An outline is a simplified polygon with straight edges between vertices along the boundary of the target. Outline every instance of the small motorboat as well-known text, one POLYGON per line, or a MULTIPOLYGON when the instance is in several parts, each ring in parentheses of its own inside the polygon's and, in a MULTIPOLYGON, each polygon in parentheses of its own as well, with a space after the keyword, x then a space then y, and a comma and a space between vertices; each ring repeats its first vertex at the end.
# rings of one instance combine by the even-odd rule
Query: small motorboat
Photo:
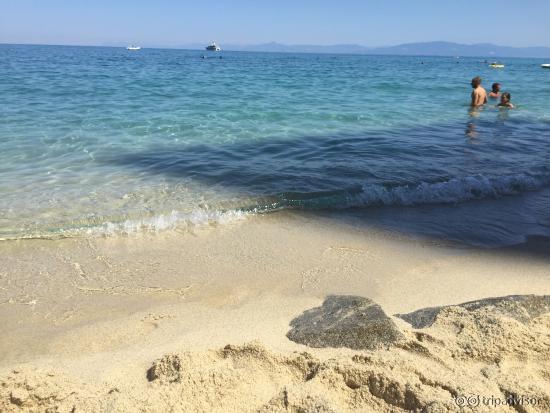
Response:
POLYGON ((213 42, 208 46, 207 45, 206 50, 211 51, 221 51, 221 48, 214 42, 213 42))
POLYGON ((541 64, 541 68, 548 69, 550 69, 550 64, 541 64))
POLYGON ((505 66, 504 64, 496 62, 492 62, 489 66, 489 67, 494 68, 504 68, 505 66))
POLYGON ((139 46, 129 45, 131 46, 126 47, 126 49, 132 51, 136 51, 141 49, 141 47, 139 46))

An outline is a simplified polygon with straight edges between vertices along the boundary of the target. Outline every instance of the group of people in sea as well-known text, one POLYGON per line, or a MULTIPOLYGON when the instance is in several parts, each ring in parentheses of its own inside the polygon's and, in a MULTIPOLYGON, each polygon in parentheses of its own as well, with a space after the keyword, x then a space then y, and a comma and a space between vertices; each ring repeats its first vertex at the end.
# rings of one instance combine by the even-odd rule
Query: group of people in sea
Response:
POLYGON ((471 107, 479 107, 484 105, 488 102, 488 98, 498 100, 496 99, 501 99, 497 106, 511 109, 515 107, 511 102, 511 94, 508 92, 500 92, 501 87, 501 83, 493 83, 491 92, 488 95, 486 91, 482 86, 482 81, 481 77, 477 76, 472 79, 471 84, 473 91, 471 95, 471 107))

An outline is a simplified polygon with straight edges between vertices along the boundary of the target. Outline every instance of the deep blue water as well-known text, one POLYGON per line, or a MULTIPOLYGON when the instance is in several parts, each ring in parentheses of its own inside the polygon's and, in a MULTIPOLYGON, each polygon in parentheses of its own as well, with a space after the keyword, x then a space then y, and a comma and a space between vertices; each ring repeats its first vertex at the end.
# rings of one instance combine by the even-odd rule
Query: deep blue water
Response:
POLYGON ((248 213, 258 213, 291 208, 339 210, 360 209, 383 224, 402 223, 407 230, 489 246, 516 242, 531 234, 549 234, 550 138, 550 70, 540 69, 541 59, 503 59, 505 69, 490 69, 484 58, 406 57, 222 52, 217 54, 198 51, 145 49, 135 52, 114 48, 0 45, 0 238, 10 238, 156 230, 229 219, 248 213), (497 109, 494 101, 475 113, 469 110, 470 78, 480 74, 487 89, 493 81, 500 81, 518 108, 513 110, 497 109), (449 230, 449 221, 458 223, 449 230))

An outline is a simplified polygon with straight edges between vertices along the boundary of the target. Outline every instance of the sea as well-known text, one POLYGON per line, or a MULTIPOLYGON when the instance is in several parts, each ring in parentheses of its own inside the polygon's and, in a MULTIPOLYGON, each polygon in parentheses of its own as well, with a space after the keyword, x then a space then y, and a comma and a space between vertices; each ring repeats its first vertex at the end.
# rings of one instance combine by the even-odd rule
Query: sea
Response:
POLYGON ((306 214, 356 215, 369 225, 486 248, 517 244, 532 236, 550 236, 550 70, 541 69, 542 59, 501 58, 504 69, 489 68, 492 57, 441 57, 263 53, 164 49, 129 51, 124 48, 21 45, 0 45, 0 240, 12 239, 126 235, 216 225, 294 209, 306 214), (469 107, 472 77, 480 75, 487 90, 495 81, 512 94, 513 110, 498 108, 494 100, 478 111, 469 107))

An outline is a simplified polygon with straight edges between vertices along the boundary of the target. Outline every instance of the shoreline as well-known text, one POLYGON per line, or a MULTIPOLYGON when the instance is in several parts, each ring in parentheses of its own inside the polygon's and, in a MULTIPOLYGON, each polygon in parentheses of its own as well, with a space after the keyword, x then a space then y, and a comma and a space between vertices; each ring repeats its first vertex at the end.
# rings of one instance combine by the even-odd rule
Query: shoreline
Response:
MULTIPOLYGON (((162 355, 190 351, 200 355, 199 372, 218 362, 204 355, 228 345, 239 346, 255 342, 268 353, 289 355, 303 350, 322 360, 346 358, 359 352, 348 349, 314 349, 292 342, 286 337, 290 321, 308 309, 319 306, 328 295, 356 295, 372 299, 389 315, 412 312, 421 308, 456 304, 484 298, 522 294, 550 295, 550 259, 543 254, 548 240, 532 240, 523 246, 494 250, 484 250, 409 237, 394 232, 359 227, 349 220, 289 212, 250 218, 244 221, 184 233, 172 232, 125 237, 14 241, 0 244, 0 329, 0 378, 9 377, 13 369, 43 373, 49 371, 96 388, 115 385, 124 396, 152 391, 144 372, 162 355)), ((412 363, 416 357, 397 349, 391 356, 412 363)), ((392 317, 404 334, 412 334, 410 326, 392 317)), ((196 405, 196 409, 206 411, 220 409, 213 405, 196 405)), ((372 357, 391 357, 376 351, 372 357)), ((257 400, 251 395, 250 406, 257 406, 257 400)), ((211 400, 223 400, 219 395, 211 400)))

